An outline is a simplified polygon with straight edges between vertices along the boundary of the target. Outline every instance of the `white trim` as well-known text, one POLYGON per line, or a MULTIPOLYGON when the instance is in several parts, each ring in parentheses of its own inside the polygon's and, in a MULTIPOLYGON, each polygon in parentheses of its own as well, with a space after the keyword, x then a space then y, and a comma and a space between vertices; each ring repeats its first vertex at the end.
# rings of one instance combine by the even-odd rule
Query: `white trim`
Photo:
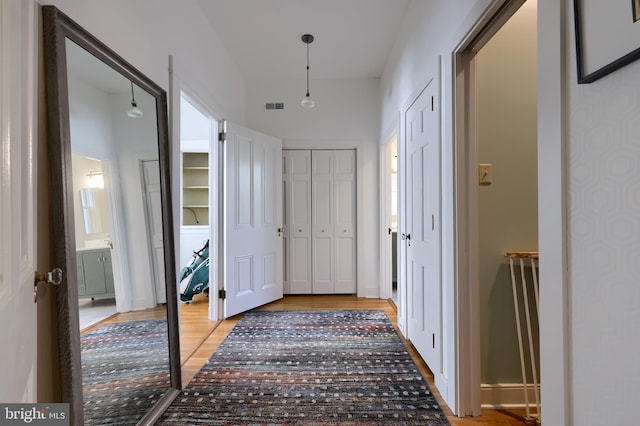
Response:
POLYGON ((406 205, 407 201, 406 186, 406 126, 404 117, 410 101, 406 101, 402 104, 402 108, 398 113, 398 140, 397 144, 398 160, 397 165, 398 203, 397 232, 400 237, 397 247, 397 254, 398 258, 397 262, 397 288, 398 292, 397 299, 397 320, 398 328, 405 337, 409 335, 406 293, 407 266, 406 262, 407 256, 406 251, 406 247, 401 236, 406 233, 406 205))
POLYGON ((120 188, 121 184, 113 166, 113 162, 109 160, 101 160, 106 184, 105 189, 108 207, 109 225, 109 232, 113 248, 112 251, 112 265, 114 277, 114 287, 117 312, 130 312, 133 308, 131 285, 131 277, 128 248, 126 236, 124 232, 124 226, 125 220, 121 194, 116 193, 112 188, 120 188))
POLYGON ((568 198, 566 172, 567 156, 565 147, 567 123, 568 96, 566 87, 568 68, 566 35, 568 31, 568 1, 538 1, 538 161, 539 215, 540 289, 540 348, 541 382, 545 388, 542 394, 542 420, 545 425, 573 425, 570 356, 570 333, 568 281, 566 205, 568 198))
POLYGON ((477 209, 477 189, 475 185, 475 174, 470 168, 477 163, 476 157, 475 142, 469 140, 475 132, 475 117, 467 108, 473 103, 472 96, 474 92, 473 63, 466 50, 457 53, 456 63, 454 67, 455 83, 455 107, 454 120, 455 130, 454 167, 456 224, 455 229, 455 254, 457 309, 458 322, 456 332, 458 345, 456 351, 458 357, 457 370, 459 379, 457 392, 459 404, 458 415, 480 415, 480 349, 478 271, 478 241, 479 236, 477 215, 474 214, 477 209))
MULTIPOLYGON (((524 409, 526 405, 524 399, 524 386, 520 383, 501 383, 497 384, 481 384, 481 405, 483 409, 524 409)), ((535 401, 535 389, 532 385, 528 385, 528 395, 529 401, 535 401)), ((535 413, 535 404, 530 404, 535 413)), ((540 388, 538 385, 538 393, 540 388)))

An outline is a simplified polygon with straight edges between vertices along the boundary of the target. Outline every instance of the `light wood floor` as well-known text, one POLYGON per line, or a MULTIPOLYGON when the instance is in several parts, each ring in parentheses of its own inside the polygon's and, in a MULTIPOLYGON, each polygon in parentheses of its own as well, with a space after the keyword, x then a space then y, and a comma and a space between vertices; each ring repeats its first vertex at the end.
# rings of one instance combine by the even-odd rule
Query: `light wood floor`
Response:
MULTIPOLYGON (((207 320, 208 300, 203 294, 195 297, 191 304, 180 306, 180 335, 183 388, 192 379, 243 315, 238 315, 220 322, 207 320)), ((334 309, 363 309, 384 310, 397 330, 397 316, 394 304, 388 300, 358 298, 351 296, 287 296, 280 300, 258 308, 260 310, 311 310, 334 309)), ((446 414, 452 426, 510 426, 535 424, 524 421, 524 410, 483 410, 483 416, 460 418, 453 416, 435 387, 433 375, 410 342, 403 340, 412 357, 446 414)), ((162 307, 154 310, 118 315, 107 320, 107 322, 121 322, 144 318, 146 312, 153 317, 162 316, 162 307)))

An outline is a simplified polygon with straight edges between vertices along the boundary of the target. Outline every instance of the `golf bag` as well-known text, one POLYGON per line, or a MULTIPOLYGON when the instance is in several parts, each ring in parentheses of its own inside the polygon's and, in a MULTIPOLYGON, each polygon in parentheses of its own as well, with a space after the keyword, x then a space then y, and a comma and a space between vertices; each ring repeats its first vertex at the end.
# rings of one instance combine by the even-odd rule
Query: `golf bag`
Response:
POLYGON ((208 294, 209 290, 209 240, 207 240, 203 247, 199 250, 195 251, 185 267, 183 267, 180 273, 180 300, 186 303, 190 302, 195 295, 204 292, 208 294))

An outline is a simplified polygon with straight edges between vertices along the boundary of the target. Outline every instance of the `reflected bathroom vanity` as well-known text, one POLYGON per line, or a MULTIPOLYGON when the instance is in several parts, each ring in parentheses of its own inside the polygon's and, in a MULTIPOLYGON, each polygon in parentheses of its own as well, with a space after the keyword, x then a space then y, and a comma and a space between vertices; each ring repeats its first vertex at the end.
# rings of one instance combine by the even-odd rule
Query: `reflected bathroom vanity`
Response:
POLYGON ((111 298, 115 297, 113 270, 111 256, 110 247, 102 248, 86 248, 77 250, 78 298, 111 298))

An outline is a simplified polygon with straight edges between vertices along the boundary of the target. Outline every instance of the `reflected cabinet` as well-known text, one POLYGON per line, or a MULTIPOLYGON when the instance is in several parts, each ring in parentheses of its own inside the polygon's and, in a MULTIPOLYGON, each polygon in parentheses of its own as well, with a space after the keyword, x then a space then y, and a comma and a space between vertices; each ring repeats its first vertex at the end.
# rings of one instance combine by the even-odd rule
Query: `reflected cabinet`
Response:
POLYGON ((78 292, 78 298, 99 298, 114 297, 115 295, 112 263, 110 249, 104 248, 81 251, 77 252, 78 292))

